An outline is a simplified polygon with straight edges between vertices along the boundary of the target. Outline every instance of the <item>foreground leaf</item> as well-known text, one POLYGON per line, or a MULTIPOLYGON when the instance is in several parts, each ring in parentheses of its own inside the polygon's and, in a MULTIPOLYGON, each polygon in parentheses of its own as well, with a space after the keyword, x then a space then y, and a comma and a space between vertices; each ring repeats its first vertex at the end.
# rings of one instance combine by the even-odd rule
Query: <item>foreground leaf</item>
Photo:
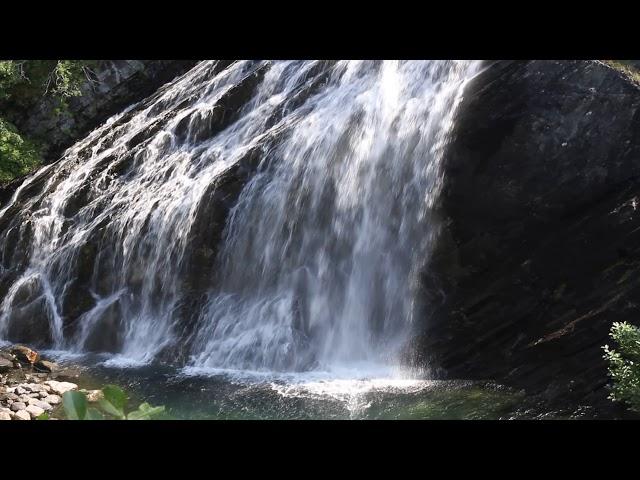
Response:
POLYGON ((100 413, 97 409, 91 408, 90 407, 87 411, 86 420, 104 420, 104 417, 101 412, 100 413))
POLYGON ((73 391, 68 391, 63 394, 63 405, 67 418, 71 420, 84 420, 87 412, 87 400, 85 395, 79 392, 73 391))
POLYGON ((165 407, 163 406, 153 407, 147 403, 142 403, 136 411, 130 412, 128 416, 128 420, 151 420, 160 415, 164 413, 165 407))
POLYGON ((99 400, 99 404, 104 411, 119 418, 124 418, 125 416, 124 410, 127 402, 127 397, 123 390, 114 385, 107 385, 102 390, 104 397, 99 400))

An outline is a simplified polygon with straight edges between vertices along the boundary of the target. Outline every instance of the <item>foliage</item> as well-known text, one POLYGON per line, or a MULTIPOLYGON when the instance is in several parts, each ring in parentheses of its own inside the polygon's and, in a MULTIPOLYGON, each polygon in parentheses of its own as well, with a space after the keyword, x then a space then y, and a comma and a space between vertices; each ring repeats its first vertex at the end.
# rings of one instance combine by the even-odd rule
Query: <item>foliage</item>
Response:
POLYGON ((14 125, 0 118, 0 183, 4 183, 16 177, 27 174, 40 164, 40 155, 38 146, 33 142, 22 137, 17 130, 14 125))
POLYGON ((609 376, 613 379, 612 391, 609 398, 613 400, 627 403, 632 411, 640 411, 640 328, 625 322, 615 322, 611 329, 610 336, 618 345, 618 350, 613 350, 607 344, 603 348, 605 352, 604 359, 608 361, 609 376))
POLYGON ((37 143, 24 137, 15 126, 16 119, 27 110, 47 98, 54 101, 53 115, 59 115, 68 110, 67 99, 82 94, 81 87, 92 75, 92 69, 97 63, 96 61, 74 60, 1 60, 0 68, 0 184, 30 172, 41 163, 41 155, 37 143))
POLYGON ((147 403, 143 403, 135 410, 126 413, 127 397, 124 391, 115 385, 107 385, 102 390, 103 396, 98 403, 101 410, 90 407, 86 395, 80 392, 74 391, 65 392, 62 398, 63 404, 67 419, 74 420, 102 420, 106 419, 129 420, 150 420, 163 418, 167 418, 164 406, 153 407, 147 403))
POLYGON ((76 60, 5 60, 0 62, 0 101, 8 105, 12 103, 19 107, 34 103, 46 96, 62 99, 81 95, 81 86, 90 76, 93 68, 97 63, 96 61, 76 60))

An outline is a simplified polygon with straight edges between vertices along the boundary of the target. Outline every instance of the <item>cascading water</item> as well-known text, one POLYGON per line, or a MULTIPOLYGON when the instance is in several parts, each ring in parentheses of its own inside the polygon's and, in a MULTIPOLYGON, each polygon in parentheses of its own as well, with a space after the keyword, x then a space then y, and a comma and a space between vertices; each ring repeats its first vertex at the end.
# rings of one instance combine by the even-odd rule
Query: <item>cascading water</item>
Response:
POLYGON ((429 215, 441 185, 440 159, 465 82, 477 71, 479 61, 240 61, 231 63, 203 62, 152 97, 118 115, 67 151, 61 160, 25 180, 0 212, 1 277, 0 338, 34 342, 71 351, 107 351, 142 362, 160 358, 199 368, 275 371, 330 370, 396 363, 398 352, 410 334, 417 295, 417 274, 426 262, 438 226, 429 215))

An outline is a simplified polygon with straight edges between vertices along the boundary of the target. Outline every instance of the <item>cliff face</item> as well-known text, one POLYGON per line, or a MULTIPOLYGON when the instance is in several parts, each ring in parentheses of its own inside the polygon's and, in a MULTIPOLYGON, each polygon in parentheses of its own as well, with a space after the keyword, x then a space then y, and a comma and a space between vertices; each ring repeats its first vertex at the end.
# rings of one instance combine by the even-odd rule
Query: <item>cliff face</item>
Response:
POLYGON ((46 164, 56 160, 62 151, 84 136, 112 115, 150 95, 161 86, 194 66, 198 62, 191 60, 112 60, 100 61, 91 79, 86 81, 81 89, 83 95, 69 99, 69 107, 67 111, 57 111, 55 98, 45 98, 32 108, 19 113, 17 117, 12 119, 20 131, 33 138, 40 140, 43 144, 43 156, 46 164))
MULTIPOLYGON (((494 61, 468 85, 443 164, 444 187, 439 207, 442 229, 436 249, 422 277, 427 307, 414 350, 418 361, 429 364, 440 377, 495 380, 511 384, 560 404, 593 404, 604 416, 622 415, 622 409, 607 400, 607 375, 601 351, 613 321, 640 323, 640 89, 623 74, 598 62, 580 61, 494 61)), ((104 64, 100 84, 71 102, 72 117, 50 118, 46 105, 24 115, 19 128, 50 139, 47 156, 50 162, 72 142, 116 112, 145 97, 167 81, 189 68, 194 62, 165 61, 126 61, 104 64)), ((260 158, 279 139, 276 133, 246 153, 204 194, 189 241, 186 287, 190 292, 183 307, 186 312, 196 310, 210 279, 210 269, 226 218, 245 182, 253 175, 260 158)), ((45 195, 46 171, 41 173, 6 215, 2 227, 8 232, 3 260, 7 263, 0 292, 4 295, 13 279, 25 269, 31 232, 17 238, 20 225, 28 228, 28 213, 20 203, 35 195, 45 195)), ((175 129, 179 137, 208 138, 225 128, 252 94, 263 72, 260 68, 222 96, 213 116, 199 118, 197 110, 175 129)), ((88 284, 105 231, 100 230, 88 240, 77 264, 77 281, 69 288, 71 301, 61 309, 69 326, 94 305, 88 284)), ((130 154, 115 162, 114 177, 127 176, 137 150, 194 98, 173 106, 158 122, 129 140, 130 154)), ((312 94, 325 76, 323 69, 292 99, 294 104, 312 94)), ((80 191, 67 212, 70 219, 94 198, 80 191)), ((37 342, 43 327, 34 323, 33 329, 15 333, 16 339, 37 342)), ((102 336, 95 341, 102 350, 111 340, 102 336)), ((76 158, 79 165, 87 159, 89 147, 76 158)), ((96 173, 109 166, 107 162, 96 165, 96 173)), ((1 205, 9 188, 0 192, 1 205)), ((191 328, 185 319, 184 331, 191 328)))
POLYGON ((439 370, 441 376, 464 378, 491 378, 504 381, 558 402, 575 401, 599 406, 599 410, 620 410, 606 399, 607 376, 601 348, 607 341, 612 321, 640 322, 640 115, 640 89, 619 72, 595 61, 501 61, 492 63, 468 85, 445 163, 445 189, 441 200, 442 236, 424 279, 430 311, 419 342, 420 360, 439 370))

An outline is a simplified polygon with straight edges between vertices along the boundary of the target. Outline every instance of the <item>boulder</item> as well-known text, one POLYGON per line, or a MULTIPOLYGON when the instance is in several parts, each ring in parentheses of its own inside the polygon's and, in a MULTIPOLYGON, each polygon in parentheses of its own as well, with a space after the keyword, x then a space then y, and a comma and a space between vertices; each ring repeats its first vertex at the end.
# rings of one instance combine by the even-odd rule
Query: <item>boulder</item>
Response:
POLYGON ((29 383, 27 384, 22 384, 21 386, 26 390, 29 392, 44 392, 45 390, 44 386, 34 383, 29 383))
POLYGON ((32 419, 34 419, 43 414, 45 411, 44 409, 39 407, 35 405, 30 405, 26 407, 25 411, 27 411, 30 415, 32 419))
POLYGON ((13 369, 14 367, 13 361, 9 360, 5 358, 0 358, 0 373, 4 373, 9 371, 13 369))
POLYGON ((55 370, 52 376, 60 381, 65 381, 65 382, 79 378, 81 374, 81 369, 74 367, 66 367, 64 368, 60 368, 55 370))
POLYGON ((0 359, 4 359, 9 360, 13 362, 15 359, 14 355, 13 355, 9 352, 8 351, 0 350, 0 359))
POLYGON ((37 371, 46 373, 50 373, 56 371, 58 368, 57 364, 53 362, 48 361, 44 360, 40 360, 34 364, 34 369, 37 371))
POLYGON ((43 398, 43 401, 51 405, 57 405, 61 403, 61 397, 57 395, 51 394, 43 398))
POLYGON ((11 415, 8 412, 0 411, 0 421, 3 420, 12 420, 12 419, 11 415))
POLYGON ((39 353, 25 346, 17 345, 12 347, 10 351, 17 359, 19 361, 26 364, 33 364, 37 362, 40 358, 39 353))
POLYGON ((15 420, 31 420, 31 416, 29 412, 25 410, 20 410, 16 412, 15 411, 13 418, 15 420))
POLYGON ((40 408, 45 411, 49 411, 53 409, 52 405, 44 401, 40 400, 35 400, 30 404, 40 408))
POLYGON ((26 409, 27 405, 25 403, 21 402, 14 402, 13 404, 12 402, 10 409, 15 412, 17 411, 26 409))
POLYGON ((58 395, 63 395, 65 392, 79 389, 78 388, 78 385, 73 383, 67 382, 63 382, 55 381, 51 380, 44 383, 51 388, 51 392, 52 392, 58 395))
POLYGON ((84 390, 83 392, 86 396, 88 401, 91 402, 98 402, 104 395, 102 391, 100 390, 84 390))

